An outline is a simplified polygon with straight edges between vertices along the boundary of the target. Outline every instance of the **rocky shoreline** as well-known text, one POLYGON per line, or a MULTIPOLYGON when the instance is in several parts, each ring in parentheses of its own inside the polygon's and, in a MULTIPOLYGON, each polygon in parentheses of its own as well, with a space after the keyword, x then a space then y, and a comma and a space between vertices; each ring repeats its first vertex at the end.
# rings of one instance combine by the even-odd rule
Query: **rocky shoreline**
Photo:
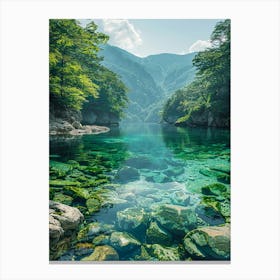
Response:
POLYGON ((89 134, 97 134, 104 133, 110 131, 110 128, 104 126, 90 125, 82 125, 79 121, 75 121, 72 123, 62 119, 56 119, 50 121, 49 130, 49 134, 53 136, 54 135, 70 135, 75 136, 89 134))

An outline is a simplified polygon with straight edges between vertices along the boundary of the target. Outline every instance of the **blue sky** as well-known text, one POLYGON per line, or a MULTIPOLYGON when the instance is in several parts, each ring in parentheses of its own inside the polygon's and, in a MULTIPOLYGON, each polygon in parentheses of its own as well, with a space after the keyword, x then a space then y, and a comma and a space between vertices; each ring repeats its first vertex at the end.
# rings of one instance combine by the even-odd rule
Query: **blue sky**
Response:
MULTIPOLYGON (((110 37, 109 44, 117 46, 126 50, 138 56, 144 57, 152 54, 169 53, 184 54, 205 49, 205 48, 210 46, 209 39, 216 23, 224 19, 98 19, 92 20, 99 26, 99 30, 109 35, 110 37)), ((89 20, 79 20, 84 24, 89 20)))

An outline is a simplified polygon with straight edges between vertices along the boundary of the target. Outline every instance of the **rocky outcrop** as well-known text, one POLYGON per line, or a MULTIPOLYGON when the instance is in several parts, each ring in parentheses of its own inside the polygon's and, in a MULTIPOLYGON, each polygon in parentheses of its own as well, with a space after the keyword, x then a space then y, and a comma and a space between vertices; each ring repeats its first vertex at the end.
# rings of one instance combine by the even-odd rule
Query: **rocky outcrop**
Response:
POLYGON ((58 202, 50 201, 49 204, 49 229, 50 251, 50 260, 54 260, 63 254, 64 251, 68 249, 72 240, 75 236, 78 229, 84 218, 80 211, 78 209, 58 202))
POLYGON ((75 136, 87 134, 96 134, 108 132, 110 130, 108 127, 93 125, 81 125, 78 121, 74 121, 72 124, 67 121, 60 119, 56 119, 54 120, 50 120, 49 129, 50 136, 51 135, 70 135, 75 136))
MULTIPOLYGON (((49 121, 49 131, 50 135, 74 135, 72 136, 87 134, 97 134, 107 132, 110 130, 108 127, 101 126, 97 126, 95 122, 88 124, 92 125, 81 125, 82 119, 82 113, 78 111, 72 109, 66 108, 58 110, 59 109, 50 108, 49 121)), ((103 123, 106 124, 108 123, 103 123)))
POLYGON ((219 260, 228 260, 230 257, 230 226, 228 224, 221 226, 203 227, 195 229, 188 233, 184 238, 184 246, 187 252, 193 259, 197 259, 212 260, 212 259, 219 260))

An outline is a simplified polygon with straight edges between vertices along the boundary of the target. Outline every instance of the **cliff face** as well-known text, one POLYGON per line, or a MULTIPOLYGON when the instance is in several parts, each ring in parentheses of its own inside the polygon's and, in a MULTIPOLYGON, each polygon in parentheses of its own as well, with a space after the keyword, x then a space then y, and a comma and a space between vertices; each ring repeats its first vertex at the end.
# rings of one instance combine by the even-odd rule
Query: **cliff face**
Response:
POLYGON ((94 109, 83 109, 81 114, 82 118, 81 123, 84 125, 94 125, 94 124, 98 125, 117 126, 119 125, 120 120, 114 113, 110 112, 105 112, 100 110, 94 109))

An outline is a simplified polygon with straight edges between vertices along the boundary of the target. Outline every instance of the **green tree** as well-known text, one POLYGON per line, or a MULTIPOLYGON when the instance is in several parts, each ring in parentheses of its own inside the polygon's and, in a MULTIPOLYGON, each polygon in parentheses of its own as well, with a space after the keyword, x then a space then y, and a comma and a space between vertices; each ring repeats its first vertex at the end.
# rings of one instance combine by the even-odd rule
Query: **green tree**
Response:
MULTIPOLYGON (((225 20, 217 24, 211 36, 211 43, 212 47, 198 53, 193 60, 193 64, 197 70, 194 81, 186 87, 176 92, 166 103, 164 107, 162 116, 164 120, 168 121, 168 118, 172 113, 178 117, 175 123, 179 125, 186 125, 189 123, 196 117, 203 114, 208 115, 210 111, 217 126, 223 126, 228 127, 230 120, 230 20, 225 20)), ((205 126, 209 123, 205 121, 205 126)))
POLYGON ((98 97, 98 86, 94 81, 94 74, 99 65, 100 59, 97 55, 99 49, 98 45, 106 42, 108 38, 105 34, 96 32, 97 26, 92 22, 84 28, 80 26, 76 20, 66 19, 50 20, 49 31, 50 40, 49 45, 49 76, 50 80, 49 84, 50 90, 50 103, 56 107, 67 107, 80 110, 82 105, 89 96, 98 97))

